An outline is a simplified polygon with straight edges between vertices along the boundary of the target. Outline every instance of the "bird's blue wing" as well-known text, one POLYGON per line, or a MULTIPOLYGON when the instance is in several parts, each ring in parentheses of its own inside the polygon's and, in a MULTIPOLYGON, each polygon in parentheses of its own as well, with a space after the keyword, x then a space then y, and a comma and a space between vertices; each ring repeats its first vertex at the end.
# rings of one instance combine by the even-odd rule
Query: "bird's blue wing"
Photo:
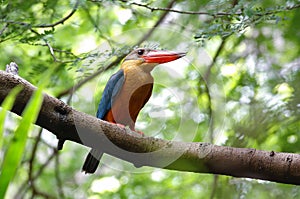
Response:
POLYGON ((102 95, 102 98, 98 106, 97 114, 97 118, 102 119, 104 118, 107 113, 111 108, 115 98, 121 89, 124 83, 125 78, 124 76, 124 72, 121 68, 118 72, 111 76, 108 82, 107 83, 102 95))

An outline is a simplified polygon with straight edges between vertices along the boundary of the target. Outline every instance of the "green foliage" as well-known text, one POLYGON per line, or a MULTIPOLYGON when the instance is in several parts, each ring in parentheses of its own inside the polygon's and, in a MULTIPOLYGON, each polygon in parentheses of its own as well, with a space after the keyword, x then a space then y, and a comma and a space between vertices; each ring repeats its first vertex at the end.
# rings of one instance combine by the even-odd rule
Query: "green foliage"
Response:
MULTIPOLYGON (((299 54, 300 50, 299 23, 299 0, 285 1, 278 0, 252 1, 247 0, 185 1, 176 1, 164 20, 140 46, 144 46, 189 52, 184 61, 157 67, 153 72, 155 83, 152 97, 139 116, 136 129, 143 131, 146 135, 172 140, 191 141, 206 141, 221 145, 298 153, 300 149, 300 84, 299 54)), ((117 64, 108 68, 108 64, 134 47, 139 40, 150 31, 163 14, 170 1, 136 1, 78 0, 62 1, 54 0, 32 1, 15 1, 1 1, 0 10, 0 69, 4 69, 5 65, 12 61, 18 63, 20 76, 34 84, 46 80, 44 71, 52 70, 49 82, 45 81, 45 91, 55 96, 61 96, 63 101, 69 102, 76 109, 94 115, 104 87, 108 79, 117 69, 117 64), (96 78, 64 95, 59 94, 96 73, 96 78)), ((17 171, 18 179, 14 178, 10 183, 7 196, 13 198, 24 197, 53 198, 210 198, 254 198, 298 198, 300 190, 298 187, 262 181, 219 176, 207 175, 142 168, 138 169, 129 164, 106 155, 96 175, 84 176, 80 171, 87 149, 72 143, 66 143, 62 152, 56 153, 56 138, 48 132, 38 133, 33 129, 29 135, 22 163, 17 171), (113 183, 106 190, 102 189, 109 182, 113 183)), ((3 149, 10 147, 9 141, 4 139, 3 149)), ((5 133, 9 134, 12 128, 5 126, 5 133)), ((7 120, 15 121, 10 114, 7 120)))
POLYGON ((1 178, 0 185, 1 189, 0 190, 0 198, 4 198, 7 188, 12 179, 15 175, 17 169, 21 161, 22 156, 25 149, 28 133, 30 129, 31 124, 35 122, 37 118, 42 102, 43 97, 42 96, 42 90, 40 87, 33 95, 25 109, 22 115, 22 119, 19 125, 14 134, 14 136, 5 154, 1 167, 1 171, 0 178, 1 178))
POLYGON ((0 149, 2 148, 3 136, 4 130, 4 126, 7 113, 7 111, 11 110, 13 106, 15 99, 17 95, 22 89, 22 87, 15 87, 9 94, 5 99, 1 105, 2 111, 1 109, 0 116, 0 149))

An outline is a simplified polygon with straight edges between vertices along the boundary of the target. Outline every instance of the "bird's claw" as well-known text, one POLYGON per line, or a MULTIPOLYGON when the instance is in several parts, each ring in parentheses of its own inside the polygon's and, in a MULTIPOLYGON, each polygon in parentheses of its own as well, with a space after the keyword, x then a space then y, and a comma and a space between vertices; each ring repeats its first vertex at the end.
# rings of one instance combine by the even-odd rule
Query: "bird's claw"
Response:
POLYGON ((119 123, 114 124, 117 125, 119 127, 127 130, 128 129, 127 133, 128 132, 132 132, 132 131, 137 133, 138 134, 142 136, 146 136, 145 135, 142 131, 134 130, 130 129, 129 127, 119 123))
POLYGON ((137 133, 143 136, 146 135, 141 131, 134 131, 137 133))

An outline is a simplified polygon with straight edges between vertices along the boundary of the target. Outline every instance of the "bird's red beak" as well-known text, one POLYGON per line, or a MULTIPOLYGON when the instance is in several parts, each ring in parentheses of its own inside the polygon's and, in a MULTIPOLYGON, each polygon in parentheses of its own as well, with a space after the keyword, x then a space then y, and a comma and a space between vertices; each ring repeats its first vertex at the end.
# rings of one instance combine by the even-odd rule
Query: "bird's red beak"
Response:
POLYGON ((155 50, 151 51, 142 57, 145 59, 146 63, 156 63, 160 64, 165 63, 176 60, 186 55, 186 53, 181 53, 169 51, 158 51, 155 50))

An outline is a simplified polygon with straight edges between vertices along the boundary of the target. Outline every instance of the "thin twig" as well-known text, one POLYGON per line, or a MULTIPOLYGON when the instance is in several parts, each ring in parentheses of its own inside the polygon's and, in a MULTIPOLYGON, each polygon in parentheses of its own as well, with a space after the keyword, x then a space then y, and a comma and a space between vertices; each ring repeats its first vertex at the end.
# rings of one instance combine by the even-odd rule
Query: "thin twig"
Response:
MULTIPOLYGON (((44 38, 41 39, 43 40, 45 44, 42 46, 47 46, 54 61, 54 62, 67 63, 73 63, 74 61, 75 60, 71 60, 63 61, 61 60, 56 57, 55 52, 56 51, 51 45, 48 40, 47 40, 44 38)), ((33 29, 31 29, 29 30, 37 35, 41 36, 41 34, 40 34, 36 31, 33 29)))
POLYGON ((219 175, 214 174, 213 177, 213 181, 212 188, 211 192, 210 199, 213 199, 215 197, 218 184, 219 175))
POLYGON ((32 198, 37 198, 34 196, 38 196, 42 198, 49 199, 55 199, 57 198, 47 193, 43 192, 39 190, 38 190, 36 186, 32 186, 32 198))
POLYGON ((54 53, 52 46, 50 44, 46 39, 45 42, 45 43, 48 47, 51 55, 55 63, 56 62, 58 61, 54 53))
POLYGON ((33 177, 32 179, 34 180, 38 178, 46 167, 46 165, 47 167, 53 158, 54 158, 57 153, 57 152, 56 148, 53 148, 53 152, 52 153, 48 158, 46 161, 39 169, 33 177))
POLYGON ((219 56, 226 42, 226 39, 229 37, 224 37, 226 38, 223 38, 221 43, 218 48, 215 55, 214 56, 212 61, 208 67, 207 70, 204 75, 204 78, 207 83, 209 82, 209 80, 212 68, 215 64, 217 59, 219 56))
MULTIPOLYGON (((131 1, 124 0, 120 0, 120 1, 128 4, 146 8, 147 9, 151 10, 151 12, 156 11, 165 11, 177 13, 181 14, 196 15, 206 15, 214 17, 221 16, 244 15, 243 14, 245 13, 241 12, 232 13, 230 12, 220 12, 214 13, 199 11, 187 11, 174 9, 170 8, 166 8, 156 7, 149 6, 149 4, 145 4, 131 1)), ((287 6, 279 10, 268 11, 264 13, 260 14, 260 13, 255 14, 258 16, 269 15, 274 14, 288 10, 291 10, 296 9, 300 7, 300 4, 297 4, 293 6, 287 6)), ((92 2, 97 2, 96 0, 92 2)))
POLYGON ((21 32, 9 37, 3 38, 5 39, 0 39, 0 43, 2 43, 9 40, 13 39, 19 36, 24 34, 27 30, 28 29, 23 29, 21 32))
POLYGON ((29 23, 25 22, 16 21, 10 20, 1 19, 0 21, 9 24, 15 24, 29 27, 30 28, 52 28, 60 24, 64 24, 64 22, 65 22, 74 15, 78 8, 79 4, 79 0, 77 0, 71 12, 65 17, 54 23, 50 24, 45 24, 33 25, 29 23))
POLYGON ((50 24, 45 24, 35 25, 31 27, 38 28, 45 28, 54 27, 60 24, 64 24, 64 22, 68 20, 77 10, 79 5, 79 0, 77 0, 71 12, 65 17, 54 23, 50 24))
POLYGON ((5 30, 6 30, 8 26, 7 22, 2 29, 0 31, 0 35, 2 35, 5 30))
POLYGON ((31 155, 29 161, 29 166, 28 181, 31 183, 33 183, 32 179, 33 175, 33 168, 34 160, 36 156, 36 152, 38 147, 39 141, 40 143, 41 136, 43 129, 44 128, 40 128, 38 134, 35 139, 35 142, 32 149, 31 155))
MULTIPOLYGON (((36 173, 35 175, 32 175, 31 180, 31 182, 33 182, 41 175, 45 168, 49 165, 51 161, 55 156, 57 154, 57 150, 54 148, 53 147, 53 151, 52 153, 45 162, 39 169, 36 173)), ((32 188, 32 184, 33 185, 35 184, 29 183, 29 185, 27 181, 24 181, 21 185, 19 190, 18 191, 15 195, 14 198, 21 198, 22 195, 25 194, 28 189, 32 188)))
POLYGON ((59 168, 60 164, 59 157, 60 156, 59 153, 56 153, 55 160, 55 176, 57 187, 59 198, 61 199, 65 198, 63 190, 63 186, 62 181, 60 176, 60 172, 59 168))
POLYGON ((17 193, 17 195, 15 195, 15 198, 19 198, 22 194, 24 191, 34 184, 33 175, 33 168, 34 160, 36 156, 36 152, 41 139, 41 135, 43 128, 40 128, 38 134, 35 138, 31 138, 34 139, 36 139, 35 140, 31 153, 29 161, 28 159, 29 166, 28 177, 26 178, 29 178, 25 181, 23 183, 20 187, 17 193), (28 187, 26 188, 25 184, 28 184, 28 187), (26 189, 24 189, 25 187, 26 189))
POLYGON ((147 4, 140 3, 136 2, 129 2, 126 0, 120 0, 120 1, 128 4, 137 6, 146 8, 147 9, 151 10, 151 12, 156 11, 164 11, 178 13, 182 14, 197 15, 201 15, 218 16, 222 16, 237 15, 242 14, 240 13, 229 13, 223 12, 213 13, 197 11, 188 11, 178 10, 166 7, 167 8, 156 7, 152 7, 147 4))

